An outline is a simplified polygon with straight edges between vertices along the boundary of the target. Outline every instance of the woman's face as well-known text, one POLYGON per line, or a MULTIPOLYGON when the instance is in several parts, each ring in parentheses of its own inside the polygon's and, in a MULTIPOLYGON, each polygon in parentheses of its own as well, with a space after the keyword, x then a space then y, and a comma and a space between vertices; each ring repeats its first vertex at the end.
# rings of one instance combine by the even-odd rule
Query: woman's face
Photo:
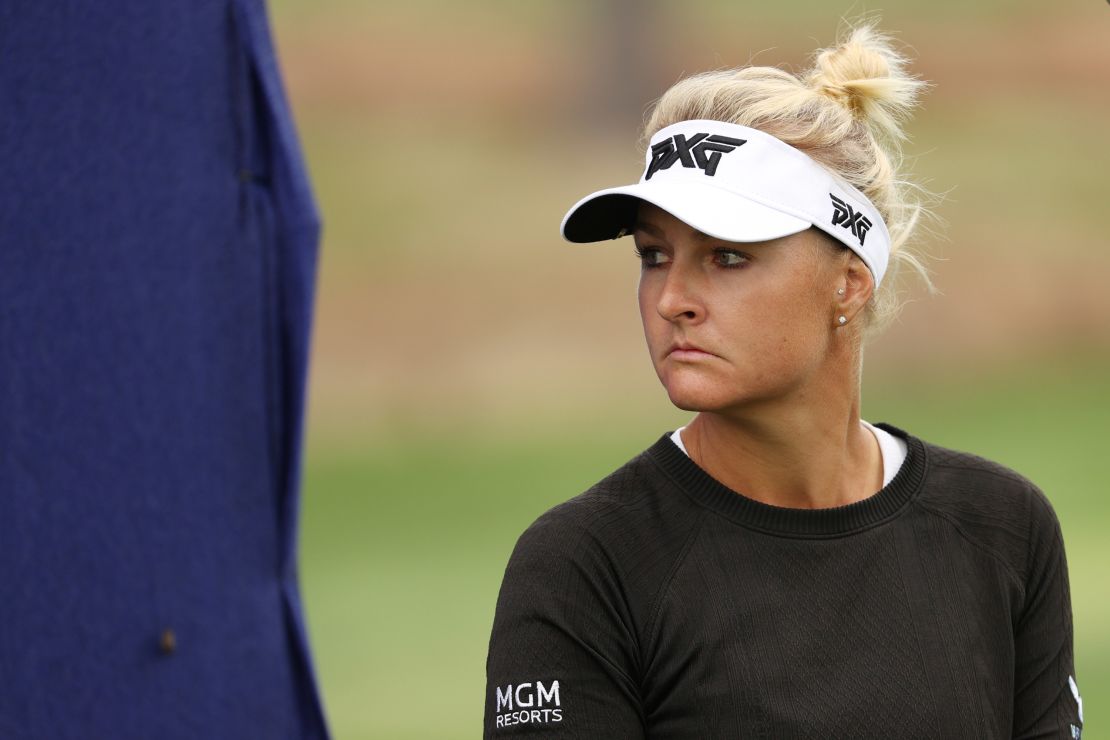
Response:
POLYGON ((640 207, 634 238, 642 264, 638 295, 640 312, 653 365, 673 404, 690 411, 726 411, 815 391, 813 383, 830 358, 837 316, 838 288, 844 287, 846 256, 812 229, 774 240, 752 243, 728 242, 706 236, 660 208, 644 202, 640 207))

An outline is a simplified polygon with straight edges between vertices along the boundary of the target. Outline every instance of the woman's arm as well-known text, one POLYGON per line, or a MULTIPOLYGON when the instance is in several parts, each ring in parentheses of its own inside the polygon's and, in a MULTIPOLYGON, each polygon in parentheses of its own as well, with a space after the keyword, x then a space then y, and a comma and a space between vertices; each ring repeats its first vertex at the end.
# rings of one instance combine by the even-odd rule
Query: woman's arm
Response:
POLYGON ((1082 727, 1082 708, 1074 676, 1072 616, 1066 558, 1059 522, 1049 503, 1040 491, 1034 490, 1032 496, 1029 556, 1026 570, 1024 607, 1015 630, 1015 683, 1013 737, 1018 740, 1079 738, 1082 727))
POLYGON ((607 738, 613 740, 634 740, 645 737, 636 679, 636 644, 620 576, 603 546, 565 505, 546 513, 521 535, 506 570, 498 599, 488 654, 484 739, 527 735, 548 738, 607 738))

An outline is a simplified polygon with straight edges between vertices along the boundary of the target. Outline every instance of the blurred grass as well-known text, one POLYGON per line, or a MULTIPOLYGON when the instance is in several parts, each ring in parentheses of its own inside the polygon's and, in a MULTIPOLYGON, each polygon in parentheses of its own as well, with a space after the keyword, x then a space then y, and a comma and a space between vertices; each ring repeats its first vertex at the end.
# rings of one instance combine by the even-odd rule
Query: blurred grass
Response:
MULTIPOLYGON (((337 738, 471 738, 479 736, 483 707, 484 661, 497 591, 507 558, 518 534, 543 511, 583 490, 674 427, 673 411, 660 408, 657 424, 623 429, 593 428, 587 423, 514 441, 484 442, 481 433, 453 438, 402 437, 362 451, 332 454, 320 449, 308 462, 302 525, 302 577, 317 664, 330 719, 337 738), (435 712, 426 711, 434 696, 435 712)), ((904 377, 868 392, 864 416, 893 423, 931 441, 993 458, 1031 477, 1050 497, 1062 522, 1070 562, 1076 630, 1077 674, 1085 702, 1088 723, 1098 726, 1100 707, 1110 700, 1110 637, 1102 627, 1110 620, 1110 601, 1102 571, 1110 552, 1104 530, 1110 511, 1101 459, 1110 415, 1109 358, 1095 357, 1010 371, 954 371, 947 377, 904 377)))

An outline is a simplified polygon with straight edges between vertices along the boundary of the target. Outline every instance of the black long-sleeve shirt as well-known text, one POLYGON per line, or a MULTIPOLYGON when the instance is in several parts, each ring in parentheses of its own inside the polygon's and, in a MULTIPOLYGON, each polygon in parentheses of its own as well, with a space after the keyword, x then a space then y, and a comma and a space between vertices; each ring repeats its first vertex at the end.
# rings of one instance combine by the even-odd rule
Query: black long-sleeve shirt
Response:
POLYGON ((832 509, 807 510, 773 507, 744 497, 717 482, 676 447, 668 434, 584 493, 546 512, 522 534, 507 566, 496 610, 487 663, 485 737, 579 738, 588 740, 790 738, 1079 738, 1082 714, 1073 675, 1071 610, 1065 556, 1058 520, 1044 495, 1025 478, 993 462, 924 442, 887 424, 882 427, 907 440, 908 456, 891 484, 863 501, 832 509))

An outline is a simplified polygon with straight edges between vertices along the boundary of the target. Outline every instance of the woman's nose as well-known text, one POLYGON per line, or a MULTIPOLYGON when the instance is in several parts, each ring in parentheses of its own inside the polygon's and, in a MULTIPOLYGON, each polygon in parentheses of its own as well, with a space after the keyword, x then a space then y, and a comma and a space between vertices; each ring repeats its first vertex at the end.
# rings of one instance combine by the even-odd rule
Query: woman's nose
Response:
POLYGON ((674 262, 667 269, 657 304, 657 312, 667 321, 676 321, 680 320, 693 321, 699 320, 704 314, 704 309, 699 297, 700 291, 697 278, 693 271, 674 262))

